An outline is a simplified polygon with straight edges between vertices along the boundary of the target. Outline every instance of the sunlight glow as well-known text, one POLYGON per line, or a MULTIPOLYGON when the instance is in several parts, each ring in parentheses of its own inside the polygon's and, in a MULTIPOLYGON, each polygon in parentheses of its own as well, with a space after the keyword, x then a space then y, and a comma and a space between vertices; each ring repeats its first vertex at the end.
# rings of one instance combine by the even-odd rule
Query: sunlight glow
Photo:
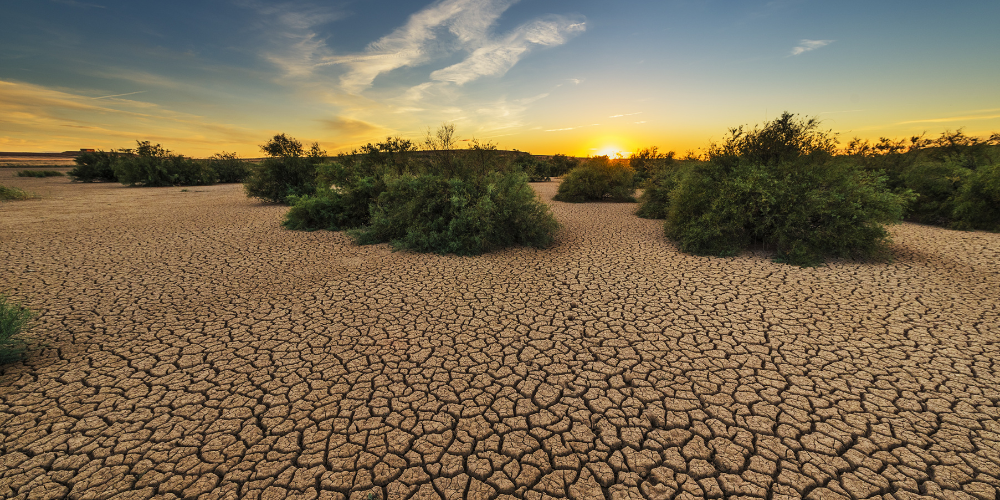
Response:
POLYGON ((617 146, 612 145, 601 148, 593 153, 592 156, 607 156, 613 159, 620 155, 626 159, 631 153, 623 150, 617 146))

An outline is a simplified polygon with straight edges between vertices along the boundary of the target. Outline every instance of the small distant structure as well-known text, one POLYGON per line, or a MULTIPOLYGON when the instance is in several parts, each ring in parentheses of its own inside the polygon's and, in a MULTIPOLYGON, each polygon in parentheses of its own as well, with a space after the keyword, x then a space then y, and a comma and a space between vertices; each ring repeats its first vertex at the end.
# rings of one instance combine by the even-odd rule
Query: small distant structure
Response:
POLYGON ((96 152, 96 149, 90 148, 82 148, 78 151, 81 153, 94 152, 96 152))

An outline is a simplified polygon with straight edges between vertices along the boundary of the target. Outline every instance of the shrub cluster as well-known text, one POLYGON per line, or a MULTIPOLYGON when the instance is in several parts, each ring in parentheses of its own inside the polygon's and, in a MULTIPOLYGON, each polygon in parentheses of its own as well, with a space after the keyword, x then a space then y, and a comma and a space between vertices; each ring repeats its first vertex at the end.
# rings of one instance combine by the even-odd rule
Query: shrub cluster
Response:
POLYGON ((61 176, 65 176, 65 174, 59 171, 49 170, 21 170, 16 173, 16 176, 21 177, 28 177, 39 178, 61 176))
POLYGON ((248 175, 250 168, 249 162, 240 159, 233 153, 223 153, 217 154, 207 161, 194 159, 172 154, 159 144, 153 144, 149 141, 137 141, 137 146, 134 150, 125 148, 107 152, 103 151, 87 152, 75 158, 77 166, 68 174, 77 181, 90 182, 96 181, 117 182, 131 186, 144 186, 149 187, 207 185, 223 182, 240 182, 248 175))
POLYGON ((607 156, 596 156, 588 159, 579 166, 570 171, 560 183, 555 200, 577 203, 594 201, 635 202, 635 173, 627 160, 621 158, 611 159, 607 156))
POLYGON ((19 303, 10 300, 8 296, 0 294, 0 365, 22 359, 29 346, 28 342, 20 335, 26 331, 35 317, 34 313, 19 303))
POLYGON ((666 172, 657 177, 644 195, 640 211, 650 216, 664 216, 666 237, 676 240, 683 251, 705 255, 733 255, 755 244, 763 244, 777 249, 779 260, 798 265, 816 265, 828 257, 886 257, 890 237, 884 225, 900 222, 911 196, 908 192, 894 193, 887 187, 886 178, 865 170, 855 163, 834 157, 836 142, 830 134, 819 130, 817 120, 799 120, 785 112, 780 118, 752 130, 733 128, 722 144, 710 146, 707 162, 692 162, 674 172, 666 172))
POLYGON ((874 144, 856 139, 852 140, 843 152, 843 156, 849 157, 869 170, 886 177, 891 188, 898 192, 910 190, 917 194, 906 215, 908 220, 958 229, 976 229, 996 231, 1000 228, 1000 219, 991 208, 997 205, 994 191, 996 166, 1000 164, 1000 135, 995 134, 987 140, 966 136, 961 130, 953 132, 947 130, 934 140, 925 139, 921 136, 910 137, 909 141, 882 138, 874 144))
POLYGON ((339 155, 336 162, 320 164, 316 169, 316 190, 312 193, 288 198, 292 205, 283 223, 286 228, 301 230, 352 230, 348 233, 360 244, 389 242, 394 248, 445 254, 473 255, 516 245, 543 247, 551 244, 558 225, 546 205, 540 201, 530 186, 523 165, 491 144, 481 144, 474 141, 468 150, 434 149, 431 154, 418 156, 413 142, 397 138, 387 138, 384 142, 367 145, 349 154, 339 155))

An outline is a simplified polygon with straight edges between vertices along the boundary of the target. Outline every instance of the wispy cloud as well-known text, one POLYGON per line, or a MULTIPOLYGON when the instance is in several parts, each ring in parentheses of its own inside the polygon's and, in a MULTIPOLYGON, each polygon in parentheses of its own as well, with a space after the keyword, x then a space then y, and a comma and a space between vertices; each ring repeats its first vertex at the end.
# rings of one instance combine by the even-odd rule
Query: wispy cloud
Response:
POLYGON ((644 112, 633 112, 635 113, 620 114, 609 116, 609 118, 617 118, 631 116, 642 114, 644 112))
POLYGON ((142 93, 146 92, 144 89, 143 91, 139 91, 127 93, 102 96, 96 97, 91 98, 97 100, 100 99, 104 99, 120 97, 139 94, 142 93))
POLYGON ((557 132, 574 130, 584 128, 596 126, 600 126, 602 124, 596 123, 592 124, 571 127, 554 129, 544 130, 546 132, 557 132))
POLYGON ((461 85, 484 76, 502 75, 534 48, 564 44, 573 35, 585 30, 585 23, 562 16, 550 16, 529 21, 502 35, 493 34, 492 29, 500 17, 516 0, 440 0, 411 16, 407 23, 369 45, 364 53, 325 57, 319 65, 342 65, 349 69, 340 79, 341 86, 347 92, 358 93, 371 86, 377 76, 399 68, 415 66, 450 57, 457 52, 466 51, 468 55, 462 62, 431 72, 430 80, 461 85), (445 37, 450 32, 452 39, 445 37))
POLYGON ((793 48, 790 55, 794 56, 826 46, 836 41, 837 40, 819 40, 801 39, 799 45, 793 48))
POLYGON ((990 114, 988 115, 967 115, 937 118, 922 119, 898 122, 898 125, 906 124, 925 123, 941 123, 965 121, 986 120, 1000 118, 1000 114, 990 114))

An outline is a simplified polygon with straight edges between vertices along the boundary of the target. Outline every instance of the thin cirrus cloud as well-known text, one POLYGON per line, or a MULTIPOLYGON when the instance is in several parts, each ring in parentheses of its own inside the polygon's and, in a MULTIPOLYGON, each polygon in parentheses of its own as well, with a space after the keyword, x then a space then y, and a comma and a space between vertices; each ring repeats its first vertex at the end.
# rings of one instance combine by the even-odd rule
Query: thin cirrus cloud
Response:
POLYGON ((835 42, 835 40, 818 40, 802 39, 797 46, 793 48, 790 55, 794 56, 821 48, 835 42))
POLYGON ((549 16, 529 21, 502 35, 493 34, 492 28, 503 13, 514 4, 517 0, 440 0, 411 16, 407 23, 369 45, 363 54, 324 57, 320 65, 343 65, 348 71, 340 77, 341 88, 350 93, 359 93, 371 86, 377 76, 402 67, 412 67, 448 57, 462 50, 469 54, 462 62, 431 72, 430 80, 461 85, 484 76, 502 75, 535 47, 556 46, 566 43, 572 36, 585 30, 585 23, 562 16, 549 16), (440 38, 449 32, 455 39, 450 43, 440 38))

